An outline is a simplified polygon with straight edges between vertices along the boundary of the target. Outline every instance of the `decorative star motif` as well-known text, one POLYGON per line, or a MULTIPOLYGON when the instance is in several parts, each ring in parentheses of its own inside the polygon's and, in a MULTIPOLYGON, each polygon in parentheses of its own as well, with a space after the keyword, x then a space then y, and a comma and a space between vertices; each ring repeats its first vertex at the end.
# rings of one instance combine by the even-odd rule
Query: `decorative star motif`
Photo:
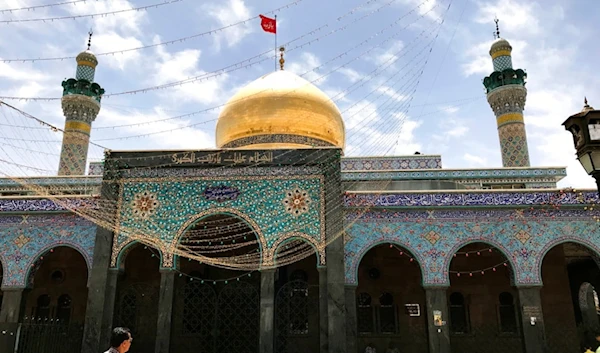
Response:
POLYGON ((16 246, 20 249, 30 242, 31 239, 23 234, 20 234, 16 239, 15 237, 14 242, 16 246))
POLYGON ((523 230, 521 230, 515 234, 515 238, 521 242, 523 244, 525 244, 531 237, 531 235, 527 232, 523 230))
POLYGON ((435 245, 441 238, 441 237, 437 232, 433 231, 430 231, 424 235, 423 236, 427 241, 431 243, 431 245, 435 245))
POLYGON ((311 201, 310 197, 308 194, 308 192, 296 187, 292 190, 288 190, 286 193, 286 197, 282 200, 285 207, 285 211, 290 214, 294 216, 299 216, 307 212, 308 212, 311 201))
POLYGON ((147 219, 155 212, 158 207, 159 203, 155 194, 147 191, 143 191, 134 195, 134 199, 131 203, 132 210, 134 217, 143 219, 147 219))

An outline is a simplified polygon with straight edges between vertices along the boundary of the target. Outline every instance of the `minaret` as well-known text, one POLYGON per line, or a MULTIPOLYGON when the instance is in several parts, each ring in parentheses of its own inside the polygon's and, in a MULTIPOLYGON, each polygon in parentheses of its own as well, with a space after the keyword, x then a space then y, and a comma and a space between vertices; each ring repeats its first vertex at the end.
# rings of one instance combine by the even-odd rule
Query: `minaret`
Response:
POLYGON ((523 113, 526 100, 527 91, 525 87, 527 74, 521 69, 513 69, 511 56, 512 48, 508 41, 501 38, 497 18, 495 35, 496 39, 489 52, 493 62, 494 72, 483 80, 487 95, 487 99, 496 117, 502 157, 503 167, 530 167, 530 162, 523 113))
POLYGON ((94 83, 95 69, 98 63, 96 56, 90 51, 92 32, 90 32, 88 42, 87 50, 80 53, 76 58, 77 66, 75 79, 71 78, 62 82, 63 94, 61 101, 64 115, 66 119, 59 165, 58 175, 85 175, 91 126, 100 110, 101 97, 104 91, 98 84, 94 83))

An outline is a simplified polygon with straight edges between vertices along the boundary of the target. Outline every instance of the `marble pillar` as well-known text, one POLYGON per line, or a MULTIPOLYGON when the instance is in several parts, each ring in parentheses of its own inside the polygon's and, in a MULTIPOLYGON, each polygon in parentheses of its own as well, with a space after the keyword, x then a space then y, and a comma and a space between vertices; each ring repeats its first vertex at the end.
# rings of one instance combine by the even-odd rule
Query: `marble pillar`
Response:
POLYGON ((517 287, 519 298, 519 304, 522 322, 523 337, 525 349, 524 353, 540 353, 545 352, 546 344, 545 331, 544 324, 540 291, 541 291, 541 286, 537 287, 517 287))
POLYGON ((358 347, 357 315, 356 297, 356 293, 357 285, 345 285, 346 309, 346 338, 347 342, 346 347, 346 353, 357 353, 358 347))
POLYGON ((23 302, 22 300, 24 288, 5 288, 2 290, 3 296, 2 305, 0 311, 0 323, 15 323, 19 322, 23 302))
POLYGON ((160 269, 161 279, 159 293, 158 313, 157 322, 157 333, 155 349, 155 353, 169 353, 171 332, 172 311, 173 307, 174 291, 175 271, 168 269, 160 269))
POLYGON ((276 270, 274 269, 261 270, 261 282, 260 291, 261 295, 260 300, 260 330, 259 345, 261 353, 275 353, 274 346, 274 313, 275 291, 275 280, 276 270))
POLYGON ((319 277, 319 331, 320 353, 328 353, 328 307, 327 284, 327 267, 318 267, 319 277))
MULTIPOLYGON (((92 266, 88 283, 88 294, 81 353, 94 353, 106 351, 107 347, 101 346, 102 329, 108 320, 112 321, 112 314, 110 318, 105 314, 106 302, 106 295, 108 280, 108 271, 111 259, 113 238, 114 235, 112 230, 103 228, 98 225, 96 233, 92 266)), ((118 193, 118 187, 113 178, 114 171, 106 159, 101 196, 106 205, 115 205, 118 193)), ((106 206, 107 208, 106 212, 116 212, 116 207, 111 209, 110 206, 106 206)))
POLYGON ((449 313, 447 299, 447 287, 426 287, 426 308, 428 332, 429 350, 430 353, 451 353, 450 342, 449 313))
POLYGON ((105 296, 104 311, 102 321, 100 340, 100 347, 108 347, 110 341, 110 337, 112 329, 115 305, 116 298, 117 284, 118 277, 121 271, 115 268, 111 268, 108 272, 106 289, 105 292, 105 296))
POLYGON ((336 158, 328 157, 329 161, 325 165, 324 173, 326 178, 325 189, 325 240, 327 244, 325 251, 325 257, 327 269, 328 324, 328 353, 346 353, 346 314, 344 249, 343 224, 344 220, 343 203, 343 194, 341 178, 341 151, 336 151, 331 155, 336 158))

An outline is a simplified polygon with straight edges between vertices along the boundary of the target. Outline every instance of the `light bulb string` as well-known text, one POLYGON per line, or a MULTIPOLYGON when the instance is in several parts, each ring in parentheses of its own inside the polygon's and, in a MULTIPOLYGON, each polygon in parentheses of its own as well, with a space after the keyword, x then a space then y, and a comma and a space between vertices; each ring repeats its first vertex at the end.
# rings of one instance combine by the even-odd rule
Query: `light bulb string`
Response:
MULTIPOLYGON (((168 0, 162 2, 133 8, 117 10, 99 13, 91 14, 75 15, 55 17, 42 18, 22 19, 0 20, 0 24, 26 23, 37 22, 51 22, 65 20, 73 20, 83 18, 106 17, 106 16, 119 14, 136 11, 144 11, 153 8, 157 8, 162 6, 180 2, 185 0, 168 0)), ((11 62, 3 60, 1 61, 7 62, 11 62)))

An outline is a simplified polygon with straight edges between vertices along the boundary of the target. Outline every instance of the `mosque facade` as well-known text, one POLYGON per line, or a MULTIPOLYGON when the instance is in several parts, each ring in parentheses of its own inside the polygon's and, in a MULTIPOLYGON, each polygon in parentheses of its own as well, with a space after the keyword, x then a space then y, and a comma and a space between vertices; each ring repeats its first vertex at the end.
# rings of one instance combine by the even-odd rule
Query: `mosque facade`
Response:
POLYGON ((598 202, 597 190, 558 190, 556 184, 566 176, 566 167, 531 167, 523 114, 526 99, 525 70, 512 68, 511 45, 504 39, 497 39, 490 50, 494 71, 482 81, 497 124, 503 168, 443 169, 441 155, 418 155, 388 157, 344 157, 345 129, 341 112, 319 88, 283 69, 264 75, 240 90, 220 113, 216 134, 217 149, 194 151, 107 151, 103 163, 90 163, 85 174, 90 130, 99 113, 103 89, 93 81, 98 60, 88 49, 77 57, 77 77, 64 81, 62 106, 66 121, 58 176, 0 179, 0 260, 1 268, 0 351, 97 353, 106 350, 111 327, 128 326, 133 332, 132 352, 246 352, 250 353, 323 352, 512 352, 579 352, 593 341, 592 333, 599 328, 598 309, 600 234, 593 205, 598 202), (231 263, 217 257, 185 257, 195 249, 228 248, 231 263))

